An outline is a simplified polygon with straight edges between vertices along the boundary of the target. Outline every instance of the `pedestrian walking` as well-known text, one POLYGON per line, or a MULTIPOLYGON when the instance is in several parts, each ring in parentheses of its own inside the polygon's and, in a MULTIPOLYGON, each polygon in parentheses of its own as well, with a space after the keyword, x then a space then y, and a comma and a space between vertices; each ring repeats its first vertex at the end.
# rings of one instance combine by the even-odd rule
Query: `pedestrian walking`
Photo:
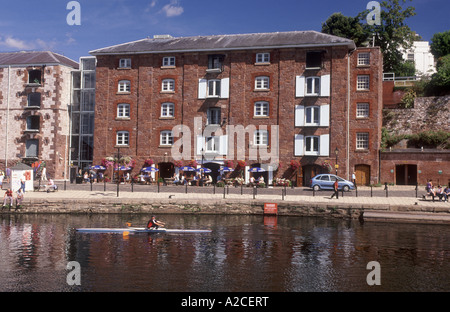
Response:
POLYGON ((334 188, 334 192, 331 197, 332 199, 335 195, 337 199, 339 198, 338 191, 338 180, 336 177, 336 179, 333 186, 334 188))

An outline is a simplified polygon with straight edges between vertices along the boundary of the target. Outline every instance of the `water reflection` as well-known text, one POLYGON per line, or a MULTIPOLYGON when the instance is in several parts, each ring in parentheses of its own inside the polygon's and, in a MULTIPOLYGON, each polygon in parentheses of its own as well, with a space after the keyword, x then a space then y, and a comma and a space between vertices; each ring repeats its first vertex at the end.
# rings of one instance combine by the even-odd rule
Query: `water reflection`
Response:
POLYGON ((21 216, 0 216, 0 291, 152 291, 156 292, 177 291, 261 291, 284 292, 311 291, 450 291, 450 226, 368 223, 362 225, 348 221, 285 217, 268 219, 258 216, 194 216, 176 215, 164 216, 164 220, 174 228, 212 228, 213 234, 164 234, 148 235, 86 234, 76 233, 73 229, 79 227, 122 227, 127 221, 137 225, 146 223, 146 216, 113 216, 19 215, 21 216), (66 284, 67 271, 66 266, 69 261, 78 261, 81 266, 81 286, 70 286, 66 284), (381 265, 381 286, 371 287, 367 285, 366 277, 369 272, 365 266, 371 261, 378 261, 381 265))

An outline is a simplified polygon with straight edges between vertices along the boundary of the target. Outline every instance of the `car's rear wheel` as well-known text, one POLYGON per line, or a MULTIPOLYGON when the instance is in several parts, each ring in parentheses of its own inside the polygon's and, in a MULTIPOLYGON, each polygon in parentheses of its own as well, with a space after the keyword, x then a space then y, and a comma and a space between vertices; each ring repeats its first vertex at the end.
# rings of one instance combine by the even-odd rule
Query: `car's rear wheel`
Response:
POLYGON ((319 191, 320 190, 320 186, 318 185, 314 185, 313 188, 314 191, 319 191))

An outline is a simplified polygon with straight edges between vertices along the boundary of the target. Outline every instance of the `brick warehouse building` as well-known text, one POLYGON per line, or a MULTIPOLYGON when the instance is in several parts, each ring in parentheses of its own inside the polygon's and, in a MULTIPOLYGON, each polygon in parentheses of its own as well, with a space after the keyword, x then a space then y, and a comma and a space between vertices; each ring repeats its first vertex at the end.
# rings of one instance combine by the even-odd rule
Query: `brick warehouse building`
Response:
POLYGON ((336 160, 338 174, 347 179, 355 171, 360 182, 365 184, 378 182, 379 170, 379 149, 381 136, 382 80, 382 57, 379 48, 356 49, 354 41, 312 31, 295 31, 291 32, 173 38, 169 36, 159 36, 91 51, 97 58, 94 151, 94 164, 99 164, 107 157, 115 156, 119 147, 121 155, 128 155, 136 162, 132 175, 137 174, 145 164, 154 163, 160 170, 161 177, 171 177, 181 163, 185 165, 193 160, 216 171, 220 165, 238 165, 238 161, 245 160, 245 169, 269 163, 261 152, 253 156, 259 147, 272 155, 278 149, 280 164, 275 172, 269 171, 264 174, 267 181, 275 177, 284 177, 298 181, 297 185, 307 184, 312 176, 322 172, 335 171, 336 160), (172 154, 174 144, 178 147, 181 139, 184 162, 175 161, 172 154), (244 134, 227 133, 231 126, 242 126, 246 130, 244 134), (180 135, 173 132, 179 124, 191 130, 180 135), (279 141, 278 148, 275 141, 277 133, 279 141), (244 137, 245 144, 238 143, 244 137))
POLYGON ((0 120, 1 124, 0 145, 2 149, 0 153, 0 170, 13 167, 18 161, 29 165, 38 162, 45 162, 48 177, 59 179, 67 177, 68 171, 69 135, 69 111, 71 83, 71 71, 78 68, 78 63, 58 54, 46 51, 38 52, 22 52, 0 53, 0 120))

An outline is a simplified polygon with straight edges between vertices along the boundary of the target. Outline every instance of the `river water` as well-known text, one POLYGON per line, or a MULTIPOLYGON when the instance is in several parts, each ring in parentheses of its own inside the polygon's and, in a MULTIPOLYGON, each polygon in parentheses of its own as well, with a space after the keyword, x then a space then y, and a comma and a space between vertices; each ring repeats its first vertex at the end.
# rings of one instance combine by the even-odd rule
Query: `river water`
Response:
POLYGON ((208 215, 170 215, 158 216, 168 224, 167 228, 212 229, 213 233, 203 234, 86 234, 78 233, 73 229, 83 227, 123 227, 127 221, 139 226, 145 224, 149 216, 100 215, 84 216, 62 215, 2 215, 0 219, 0 292, 15 292, 29 291, 36 292, 203 292, 313 292, 436 291, 450 291, 450 226, 384 223, 326 220, 321 218, 208 215), (69 285, 67 276, 78 273, 80 285, 69 285), (378 277, 381 285, 368 285, 367 276, 378 277), (74 260, 79 264, 78 271, 66 265, 74 260), (373 261, 379 262, 379 270, 366 266, 373 261))

